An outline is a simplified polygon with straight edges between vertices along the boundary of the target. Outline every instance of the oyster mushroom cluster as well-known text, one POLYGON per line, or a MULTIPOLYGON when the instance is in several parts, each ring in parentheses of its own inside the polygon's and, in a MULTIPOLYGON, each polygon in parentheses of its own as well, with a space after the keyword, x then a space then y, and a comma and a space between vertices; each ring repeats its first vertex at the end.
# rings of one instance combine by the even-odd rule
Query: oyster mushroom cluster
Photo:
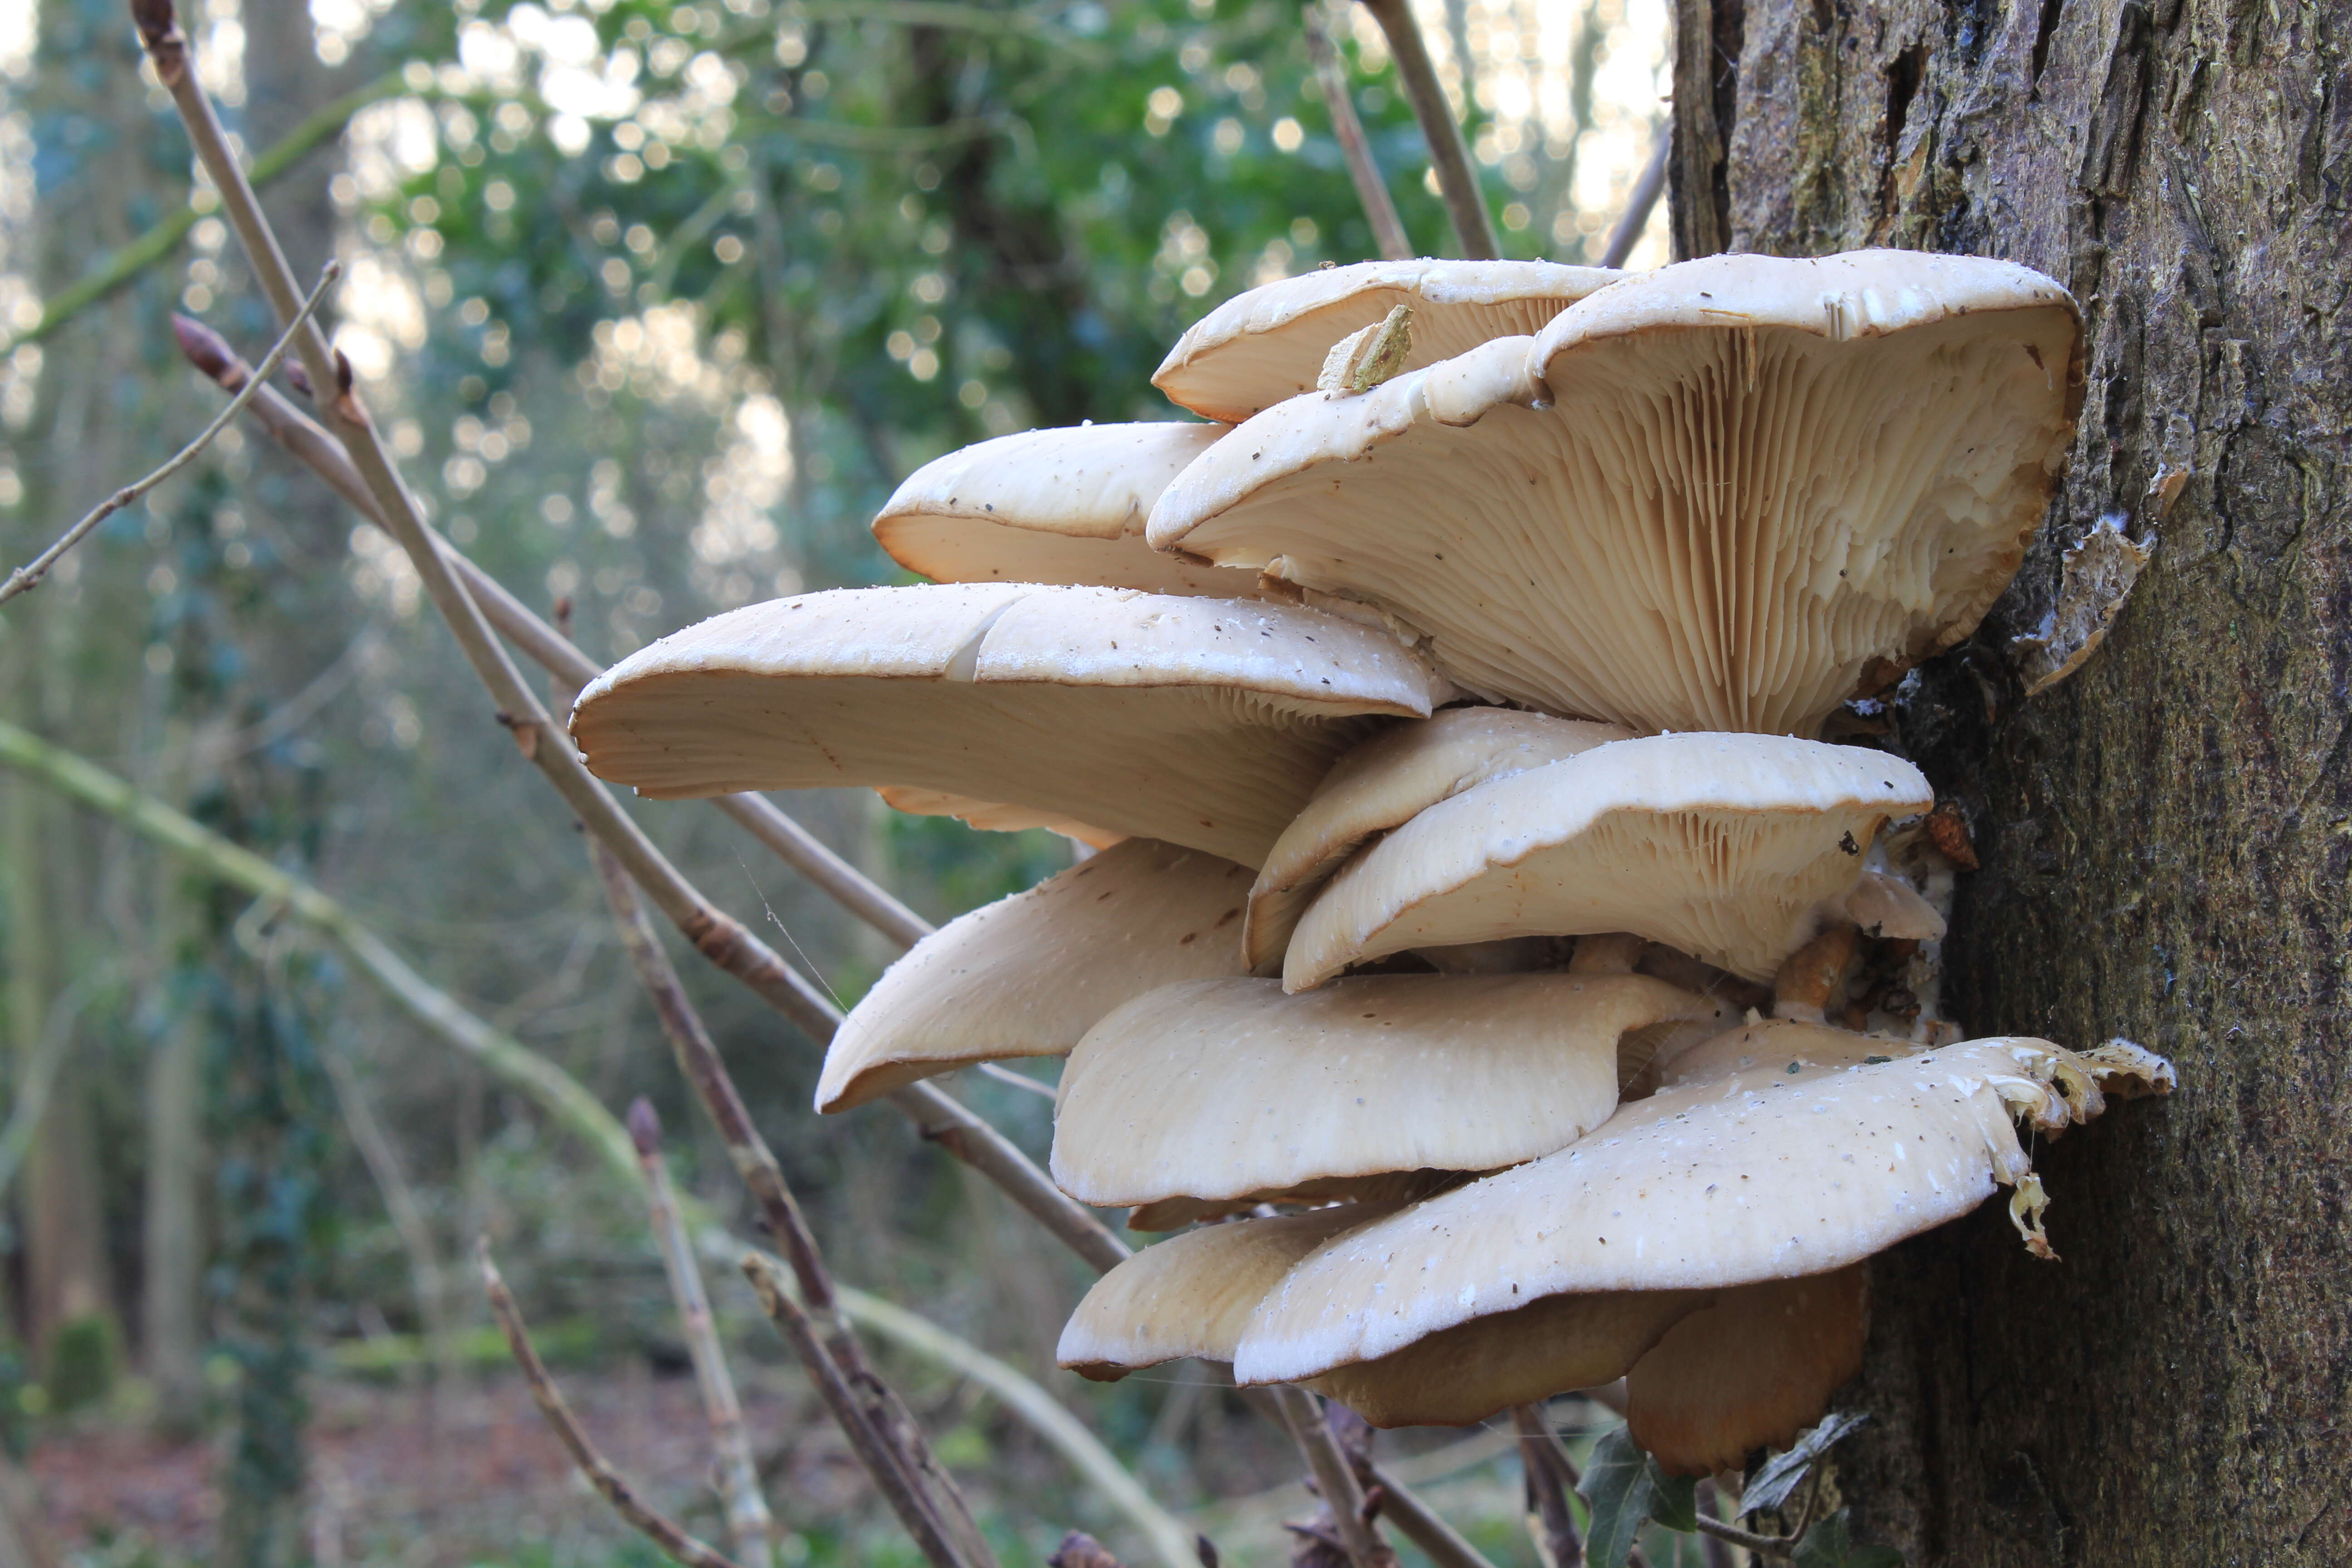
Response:
POLYGON ((2083 378, 2076 308, 2055 282, 2002 261, 1879 251, 1807 260, 1720 256, 1633 276, 1534 263, 1391 262, 1327 269, 1236 297, 1187 332, 1154 381, 1202 421, 1090 426, 985 441, 921 468, 877 518, 877 539, 931 584, 809 594, 720 615, 625 659, 581 698, 572 730, 595 772, 657 796, 848 784, 988 827, 1053 826, 1100 850, 1043 885, 955 920, 889 968, 837 1032, 816 1095, 827 1112, 982 1059, 1063 1056, 1051 1171, 1068 1194, 1174 1235, 1109 1272, 1070 1319, 1061 1360, 1097 1378, 1188 1355, 1230 1362, 1241 1383, 1304 1383, 1383 1425, 1470 1422, 1546 1394, 1625 1379, 1634 1438, 1675 1471, 1709 1472, 1794 1436, 1860 1365, 1867 1258, 2007 1188, 2027 1245, 2048 1250, 2020 1124, 2047 1135, 2099 1114, 2105 1095, 2168 1088, 2169 1065, 2120 1041, 2077 1055, 2037 1038, 1959 1039, 1923 994, 1912 1013, 1867 1012, 1856 964, 1942 936, 1931 854, 1889 853, 1888 828, 1927 817, 1934 794, 1906 761, 1814 738, 1839 705, 1968 634, 2017 567, 2070 443, 2083 378))

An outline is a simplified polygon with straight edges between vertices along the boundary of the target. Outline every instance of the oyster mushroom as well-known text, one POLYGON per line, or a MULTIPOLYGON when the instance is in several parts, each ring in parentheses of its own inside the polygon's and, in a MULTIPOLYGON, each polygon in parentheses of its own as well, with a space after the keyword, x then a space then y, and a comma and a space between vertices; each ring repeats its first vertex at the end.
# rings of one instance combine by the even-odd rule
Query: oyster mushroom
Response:
POLYGON ((1186 469, 1156 502, 1147 536, 1155 547, 1265 573, 1313 593, 1360 600, 1426 636, 1437 665, 1465 688, 1491 699, 1654 730, 1813 733, 1842 700, 1967 636, 2015 571, 2069 447, 2084 384, 2077 310, 2058 283, 2007 261, 1868 250, 1811 260, 1717 255, 1627 278, 1570 306, 1530 340, 1496 340, 1352 397, 1298 396, 1257 414, 1186 469))
POLYGON ((1051 1173, 1070 1195, 1097 1205, 1141 1205, 1177 1196, 1215 1200, 1393 1172, 1496 1170, 1562 1149, 1604 1121, 1616 1105, 1618 1043, 1627 1033, 1673 1021, 1706 1036, 1733 1021, 1724 1007, 1646 976, 1506 975, 1364 975, 1294 997, 1270 978, 1189 981, 1140 994, 1095 1025, 1065 1064, 1057 1103, 1051 1173))
POLYGON ((876 541, 898 564, 940 583, 998 582, 1103 585, 1175 595, 1244 597, 1255 591, 1251 576, 1194 563, 1150 548, 1142 534, 1151 505, 1170 480, 1227 430, 1222 425, 1158 422, 1034 430, 983 441, 929 462, 903 481, 871 524, 876 541))
POLYGON ((1888 754, 1778 736, 1677 733, 1614 742, 1558 762, 1484 783, 1426 808, 1348 863, 1301 916, 1284 958, 1284 984, 1294 990, 1315 986, 1351 964, 1405 950, 1532 934, 1637 933, 1750 979, 1765 979, 1814 931, 1822 906, 1843 900, 1862 871, 1863 853, 1885 820, 1927 810, 1934 796, 1916 767, 1888 754))
POLYGON ((1255 973, 1276 969, 1299 917, 1315 894, 1357 849, 1377 836, 1402 826, 1425 808, 1482 783, 1581 753, 1610 741, 1631 738, 1631 732, 1616 727, 1489 707, 1445 709, 1424 723, 1398 726, 1370 739, 1339 759, 1274 846, 1252 890, 1244 940, 1248 966, 1255 973))
POLYGON ((1158 838, 1255 867, 1336 758, 1383 716, 1424 716, 1452 693, 1415 654, 1377 632, 1296 606, 1072 586, 966 584, 822 592, 733 611, 659 640, 604 672, 574 707, 572 731, 594 773, 657 797, 830 785, 907 785, 1034 811, 1119 835, 1158 838))
POLYGON ((1363 262, 1317 270, 1248 290, 1226 301, 1187 330, 1154 374, 1153 383, 1174 402, 1203 416, 1230 424, 1315 387, 1329 350, 1343 338, 1384 321, 1401 304, 1413 311, 1412 346, 1404 368, 1416 368, 1447 359, 1490 339, 1533 332, 1568 306, 1624 276, 1611 270, 1540 262, 1423 260, 1363 262))
POLYGON ((821 1113, 845 1110, 921 1078, 981 1060, 1066 1054, 1096 1022, 1130 999, 1176 982, 1239 973, 1238 929, 1250 873, 1229 860, 1153 840, 1132 837, 1023 892, 971 911, 931 933, 893 963, 845 1017, 828 1047, 814 1101, 821 1113))

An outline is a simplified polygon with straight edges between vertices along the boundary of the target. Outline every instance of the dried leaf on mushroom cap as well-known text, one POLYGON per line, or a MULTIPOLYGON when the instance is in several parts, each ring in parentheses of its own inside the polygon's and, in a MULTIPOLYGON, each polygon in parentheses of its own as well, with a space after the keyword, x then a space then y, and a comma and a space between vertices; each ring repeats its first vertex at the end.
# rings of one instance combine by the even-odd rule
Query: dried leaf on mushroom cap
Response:
POLYGON ((1150 542, 1223 564, 1270 568, 1304 591, 1364 599, 1427 636, 1439 667, 1465 688, 1492 698, 1649 729, 1812 733, 1844 699, 1968 635, 2016 568, 2070 446, 2083 384, 2077 312, 2062 287, 2025 268, 1990 259, 1875 251, 1811 260, 1719 255, 1625 279, 1567 309, 1511 363, 1496 342, 1349 399, 1301 398, 1266 409, 1186 469, 1154 506, 1150 542))
POLYGON ((1130 838, 1028 889, 967 913, 929 935, 891 965, 842 1022, 828 1047, 814 1101, 820 1112, 845 1110, 920 1078, 981 1060, 1066 1054, 1102 1017, 1133 997, 1174 982, 1239 973, 1238 925, 1249 877, 1245 868, 1194 849, 1130 838))
POLYGON ((1413 310, 1413 344, 1405 366, 1414 369, 1454 356, 1490 339, 1532 333, 1568 306, 1625 275, 1614 271, 1540 262, 1421 260, 1367 262, 1314 271, 1248 290, 1229 300, 1188 329, 1154 374, 1153 383, 1173 401, 1208 418, 1233 422, 1314 388, 1328 350, 1349 334, 1381 321, 1401 303, 1413 310))
POLYGON ((1863 852, 1885 818, 1927 810, 1934 795, 1912 764, 1884 753, 1776 736, 1678 733, 1615 742, 1560 761, 1485 783, 1428 807, 1350 861, 1326 885, 1298 921, 1285 958, 1285 985, 1304 990, 1362 961, 1405 950, 1526 934, 1637 933, 1751 979, 1765 978, 1813 932, 1821 905, 1843 899, 1861 871, 1863 852))
POLYGON ((1011 832, 1040 828, 1071 838, 1100 851, 1125 840, 1126 835, 1108 832, 1051 812, 975 800, 961 795, 919 786, 878 785, 875 792, 890 808, 910 816, 952 816, 979 830, 1011 832))
POLYGON ((1296 606, 1071 586, 963 584, 832 591, 746 607, 661 639, 608 670, 582 696, 572 728, 593 772, 656 797, 833 785, 911 785, 1068 818, 1115 834, 1160 838, 1255 867, 1331 763, 1383 716, 1423 716, 1451 692, 1414 653, 1376 632, 1296 606))
POLYGON ((1258 1310, 1236 1353, 1236 1377, 1244 1382, 1294 1381, 1396 1352, 1423 1337, 1546 1297, 1620 1290, 1714 1289, 1841 1268, 1973 1208, 1999 1184, 2018 1185, 2011 1211, 2029 1246, 2047 1254, 2037 1217, 2044 1200, 2012 1122, 2014 1114, 2050 1132, 2098 1113, 2095 1072, 2146 1072, 2144 1065, 2088 1061, 2041 1040, 1987 1038, 1811 1077, 1764 1067, 1626 1103, 1597 1131, 1560 1152, 1471 1183, 1327 1245, 1288 1274, 1258 1310))
POLYGON ((1762 1447, 1784 1447, 1824 1415, 1835 1392, 1861 1370, 1868 1327, 1867 1268, 1859 1263, 1826 1273, 1732 1288, 1675 1324, 1627 1373, 1627 1418, 1633 1439, 1669 1474, 1696 1476, 1741 1468, 1749 1454, 1762 1447))
POLYGON ((1212 1225, 1139 1250, 1097 1280, 1066 1322, 1056 1350, 1057 1364, 1097 1381, 1113 1381, 1134 1370, 1188 1356, 1229 1362, 1243 1327, 1263 1296, 1286 1269, 1336 1234, 1394 1212, 1393 1205, 1345 1204, 1297 1215, 1212 1225))
POLYGON ((1610 741, 1631 738, 1619 727, 1488 707, 1444 709, 1424 723, 1400 725, 1371 737, 1340 758, 1270 851, 1252 894, 1244 940, 1250 969, 1264 973, 1276 968, 1299 916, 1324 882, 1370 837, 1401 826, 1426 807, 1489 780, 1579 754, 1610 741))
POLYGON ((1034 430, 987 440, 937 458, 907 478, 873 521, 874 538, 898 564, 941 583, 997 582, 1101 585, 1235 599, 1255 593, 1252 577, 1151 550, 1142 534, 1152 501, 1179 471, 1227 431, 1226 426, 1173 421, 1034 430))
POLYGON ((1293 997, 1269 978, 1181 982, 1139 996, 1097 1022, 1066 1063, 1057 1101, 1051 1172, 1066 1193, 1094 1205, 1136 1205, 1171 1197, 1227 1198, 1320 1180, 1415 1170, 1489 1171, 1562 1149, 1604 1121, 1617 1102, 1617 1043, 1625 1033, 1669 1019, 1727 1024, 1727 1010, 1647 976, 1511 975, 1366 975, 1293 997))

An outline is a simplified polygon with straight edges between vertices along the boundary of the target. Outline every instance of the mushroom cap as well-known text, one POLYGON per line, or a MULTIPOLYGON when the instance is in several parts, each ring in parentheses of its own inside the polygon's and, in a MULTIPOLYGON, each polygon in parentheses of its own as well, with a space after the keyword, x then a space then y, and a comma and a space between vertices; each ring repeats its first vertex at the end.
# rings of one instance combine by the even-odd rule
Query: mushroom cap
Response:
POLYGON ((1262 1297, 1289 1268, 1339 1232, 1394 1212, 1393 1206, 1343 1204, 1296 1215, 1210 1225, 1137 1251, 1097 1280, 1066 1321, 1055 1352, 1058 1364, 1096 1381, 1113 1381, 1133 1370, 1188 1356, 1229 1362, 1244 1326, 1262 1297))
POLYGON ((1415 654, 1377 632, 1301 607, 1073 586, 964 584, 827 591, 743 608, 669 636, 620 662, 589 687, 572 713, 572 732, 594 773, 657 797, 834 785, 912 785, 1090 824, 1108 833, 1159 838, 1255 867, 1339 752, 1363 735, 1374 715, 1423 716, 1450 691, 1415 654))
POLYGON ((1286 995, 1274 979, 1234 978, 1182 982, 1140 995, 1101 1019, 1068 1058, 1058 1097, 1050 1171, 1066 1193, 1095 1205, 1138 1205, 1176 1196, 1222 1200, 1324 1179, 1414 1170, 1483 1171, 1517 1163, 1567 1146, 1606 1119, 1617 1102, 1617 1044, 1624 1033, 1671 1018, 1732 1020, 1727 1009, 1647 976, 1375 974, 1345 980, 1304 995, 1286 995))
POLYGON ((1605 1385, 1625 1375, 1666 1332, 1712 1299, 1707 1291, 1671 1289, 1553 1296, 1428 1335, 1384 1357, 1348 1364, 1305 1380, 1305 1386, 1341 1402, 1375 1426, 1460 1426, 1484 1420, 1505 1409, 1566 1392, 1605 1385))
POLYGON ((1489 707, 1444 709, 1424 723, 1398 725, 1361 743, 1334 764, 1307 805, 1276 841, 1252 891, 1244 942, 1250 970, 1265 973, 1276 966, 1299 917, 1317 891, 1367 839, 1404 824, 1423 809, 1485 782, 1575 755, 1631 733, 1618 727, 1489 707))
POLYGON ((1836 1391, 1861 1370, 1868 1328, 1867 1267, 1859 1263, 1830 1272, 1734 1288, 1677 1322, 1626 1373, 1627 1417, 1633 1439, 1670 1474, 1696 1476, 1741 1468, 1749 1454, 1761 1447, 1785 1447, 1822 1416, 1836 1391))
POLYGON ((2032 1175, 2010 1115, 2016 1105, 2047 1127, 2095 1113, 2095 1102, 2069 1103, 2089 1067, 2046 1042, 2006 1037, 1969 1041, 1886 1061, 1797 1076, 1767 1065, 1625 1104, 1598 1131, 1563 1151, 1456 1188, 1328 1244, 1289 1273, 1263 1303, 1235 1352, 1236 1378, 1245 1383, 1295 1381, 1391 1353, 1428 1335, 1545 1297, 1623 1290, 1713 1289, 1838 1269, 1971 1209, 2000 1184, 2032 1175))
POLYGON ((891 809, 911 816, 952 816, 979 830, 1010 832, 1042 829, 1081 842, 1097 850, 1107 849, 1127 837, 1076 821, 1055 813, 977 800, 942 791, 907 785, 877 785, 875 792, 891 809))
POLYGON ((1764 1019, 1740 1025, 1678 1049, 1662 1050, 1653 1064, 1661 1090, 1713 1083, 1740 1073, 1761 1071, 1792 1080, 1805 1080, 1846 1068, 1916 1055, 1926 1047, 1915 1043, 1797 1019, 1764 1019))
POLYGON ((1177 473, 1227 431, 1225 426, 1173 421, 1041 429, 997 437, 950 453, 919 468, 900 485, 871 525, 876 541, 898 564, 940 583, 1000 582, 1102 585, 1174 595, 1244 597, 1255 590, 1249 576, 1151 550, 1142 536, 1151 503, 1177 473))
POLYGON ((1499 341, 1353 397, 1304 396, 1267 408, 1189 467, 1158 500, 1147 533, 1154 546, 1265 571, 1310 592, 1361 598, 1426 635, 1440 668, 1480 695, 1649 729, 1812 733, 1843 700, 1968 635, 2017 567, 2069 449, 2083 383, 2079 317, 2055 282, 2006 261, 1869 250, 1812 260, 1718 255, 1627 278, 1569 308, 1521 347, 1499 341))
POLYGON ((1245 291, 1220 305, 1186 331, 1155 373, 1152 383, 1177 404, 1212 419, 1233 423, 1315 387, 1328 351, 1342 338, 1383 320, 1401 303, 1414 310, 1409 370, 1450 358, 1491 339, 1534 332, 1568 306, 1625 276, 1613 270, 1538 262, 1423 259, 1367 262, 1319 269, 1245 291))
POLYGON ((1821 906, 1842 899, 1864 868, 1863 853, 1885 819, 1927 810, 1934 795, 1915 766, 1884 752, 1770 735, 1672 734, 1614 742, 1567 759, 1482 784, 1429 807, 1354 858, 1329 881, 1299 920, 1285 957, 1285 985, 1307 989, 1355 963, 1405 950, 1528 934, 1638 933, 1750 979, 1763 980, 1811 935, 1821 906))
POLYGON ((923 939, 890 966, 844 1020, 829 1045, 814 1100, 818 1111, 843 1111, 917 1079, 979 1060, 1066 1054, 1096 1022, 1133 997, 1174 982, 1239 973, 1238 927, 1249 874, 1244 868, 1204 853, 1150 839, 1130 838, 1021 892, 964 914, 923 939))

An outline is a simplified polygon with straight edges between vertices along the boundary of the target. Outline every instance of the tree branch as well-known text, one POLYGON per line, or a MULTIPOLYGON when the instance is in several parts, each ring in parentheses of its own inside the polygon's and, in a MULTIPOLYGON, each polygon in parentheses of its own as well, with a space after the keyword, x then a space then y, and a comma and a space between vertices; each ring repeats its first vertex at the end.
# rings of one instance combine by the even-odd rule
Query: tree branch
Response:
POLYGON ((1763 1535, 1718 1520, 1701 1510, 1696 1516, 1698 1531, 1760 1555, 1784 1559, 1791 1557, 1798 1543, 1793 1538, 1763 1535))
POLYGON ((1628 195, 1625 208, 1609 237, 1600 265, 1612 268, 1622 268, 1645 230, 1665 184, 1668 157, 1672 143, 1671 120, 1662 124, 1654 135, 1652 153, 1628 195))
POLYGON ((257 386, 276 370, 341 273, 340 263, 330 261, 312 292, 299 304, 294 321, 271 347, 253 384, 237 394, 191 442, 152 472, 111 494, 26 565, 16 569, 0 586, 0 603, 5 603, 38 584, 56 563, 107 518, 127 508, 194 461, 249 402, 257 386))
POLYGON ((682 1528, 642 1500, 629 1483, 595 1449, 549 1375, 529 1337, 526 1323, 493 1261, 486 1237, 478 1245, 478 1258, 486 1295, 546 1422, 571 1455, 583 1476, 621 1518, 685 1568, 740 1568, 732 1561, 686 1532, 682 1528))
POLYGON ((1353 184, 1365 210, 1376 247, 1384 259, 1409 259, 1414 253, 1392 198, 1377 165, 1352 99, 1345 67, 1326 29, 1319 10, 1323 0, 1304 0, 1301 9, 1302 33, 1336 139, 1339 144, 1353 184))
POLYGON ((679 1212, 662 1151, 660 1122, 650 1102, 641 1097, 633 1103, 626 1120, 644 1177, 648 1219, 660 1251, 711 1430, 718 1488, 734 1551, 746 1568, 767 1568, 772 1563, 772 1517, 763 1493, 741 1407, 704 1289, 699 1265, 679 1212))
POLYGON ((1493 1568, 1493 1564, 1465 1538, 1417 1496, 1386 1474, 1377 1464, 1367 1464, 1369 1478, 1381 1489, 1381 1514, 1431 1559, 1436 1568, 1493 1568))
POLYGON ((1394 1568, 1396 1555, 1380 1538, 1369 1518, 1365 1495, 1349 1459, 1341 1448, 1326 1418, 1321 1397, 1294 1385, 1281 1384, 1273 1389, 1282 1417, 1306 1460, 1349 1561, 1358 1568, 1394 1568))
POLYGON ((1575 1568, 1585 1561, 1584 1545, 1568 1499, 1580 1480, 1573 1464, 1538 1404, 1514 1406, 1509 1415, 1518 1437, 1527 1496, 1536 1521, 1540 1522, 1546 1558, 1552 1568, 1575 1568))
POLYGON ((1492 259, 1501 255, 1467 144, 1448 104, 1408 0, 1361 0, 1386 36, 1401 84, 1430 147, 1441 190, 1455 230, 1458 252, 1467 259, 1492 259))

